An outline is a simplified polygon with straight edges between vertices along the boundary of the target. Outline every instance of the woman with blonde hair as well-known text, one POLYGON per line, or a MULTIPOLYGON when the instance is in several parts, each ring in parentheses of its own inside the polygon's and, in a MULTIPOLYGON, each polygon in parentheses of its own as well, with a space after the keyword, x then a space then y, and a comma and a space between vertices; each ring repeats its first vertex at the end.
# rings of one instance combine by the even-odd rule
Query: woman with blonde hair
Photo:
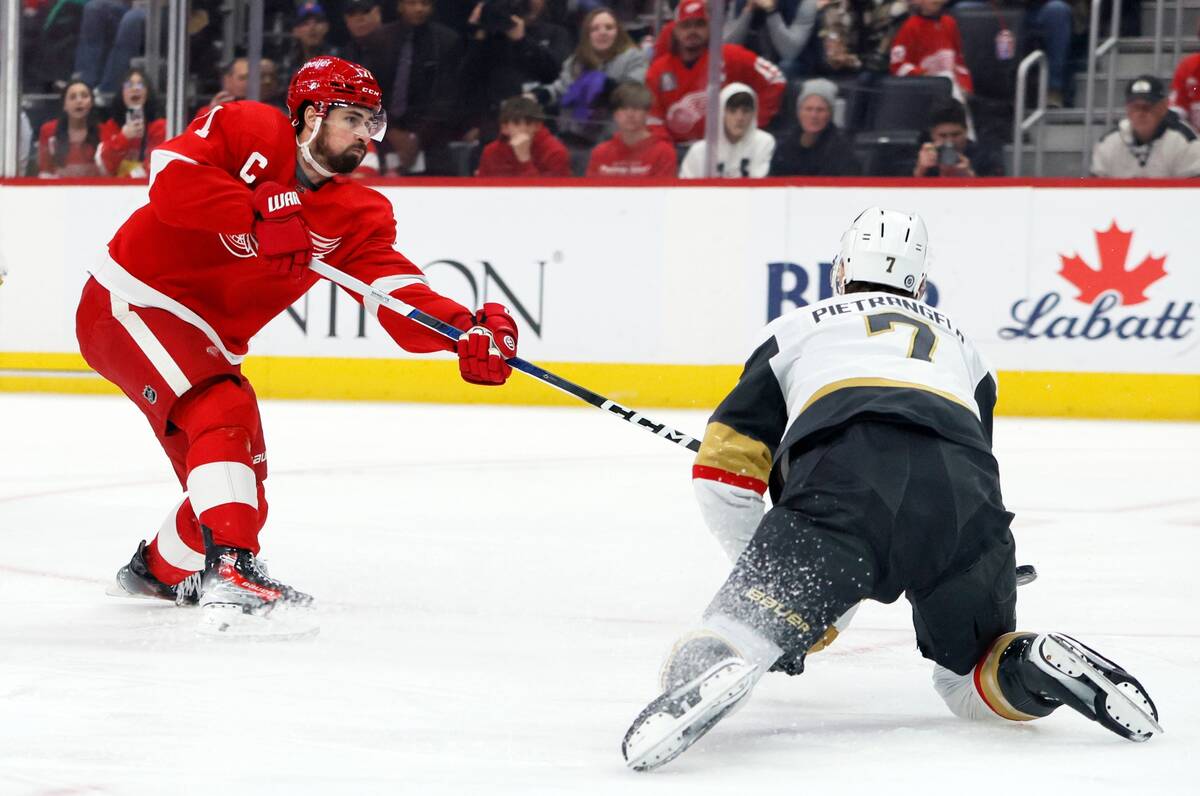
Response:
POLYGON ((537 87, 532 93, 543 107, 559 106, 561 111, 558 127, 559 133, 595 144, 610 133, 607 99, 612 89, 624 81, 644 82, 649 59, 642 49, 637 47, 612 10, 601 6, 589 12, 582 20, 579 43, 574 52, 565 59, 559 78, 553 83, 537 87))

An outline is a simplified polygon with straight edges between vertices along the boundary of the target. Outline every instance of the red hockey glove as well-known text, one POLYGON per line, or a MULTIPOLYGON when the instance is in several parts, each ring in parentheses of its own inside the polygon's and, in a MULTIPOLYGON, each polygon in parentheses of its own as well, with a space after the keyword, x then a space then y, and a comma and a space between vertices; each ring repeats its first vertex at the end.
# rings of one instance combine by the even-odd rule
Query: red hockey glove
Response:
POLYGON ((461 376, 466 382, 483 385, 502 385, 511 373, 511 368, 505 360, 516 355, 518 333, 513 319, 503 305, 496 303, 486 303, 472 318, 474 325, 459 338, 457 345, 461 376))
POLYGON ((312 257, 312 245, 309 231, 300 214, 301 208, 299 197, 295 190, 287 189, 275 182, 265 182, 254 191, 253 201, 256 217, 253 232, 258 242, 259 257, 280 274, 299 280, 312 257))

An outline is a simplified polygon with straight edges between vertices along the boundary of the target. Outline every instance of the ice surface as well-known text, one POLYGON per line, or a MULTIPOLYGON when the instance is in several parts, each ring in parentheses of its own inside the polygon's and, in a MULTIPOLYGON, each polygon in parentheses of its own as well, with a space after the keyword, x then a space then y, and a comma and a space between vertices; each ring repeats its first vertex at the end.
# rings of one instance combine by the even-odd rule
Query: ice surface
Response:
MULTIPOLYGON (((951 717, 930 686, 930 665, 916 652, 906 603, 864 606, 850 630, 799 678, 769 675, 744 708, 668 767, 650 776, 625 770, 618 749, 627 724, 654 694, 658 666, 675 635, 689 628, 722 580, 727 566, 692 504, 689 454, 588 408, 562 410, 268 402, 263 406, 271 468, 265 551, 272 573, 318 596, 323 630, 314 640, 288 643, 221 643, 194 636, 195 611, 105 597, 106 582, 177 500, 177 484, 138 412, 122 399, 6 395, 0 406, 0 794, 272 793, 849 794, 1194 794, 1200 738, 1200 658, 1196 574, 1200 553, 1199 425, 1000 420, 995 434, 1022 562, 1036 563, 1042 577, 1020 592, 1020 627, 1064 630, 1097 647, 1141 677, 1158 703, 1167 733, 1141 746, 1124 741, 1064 709, 1037 724, 970 724, 951 717)), ((684 430, 701 433, 702 413, 650 412, 684 430)))

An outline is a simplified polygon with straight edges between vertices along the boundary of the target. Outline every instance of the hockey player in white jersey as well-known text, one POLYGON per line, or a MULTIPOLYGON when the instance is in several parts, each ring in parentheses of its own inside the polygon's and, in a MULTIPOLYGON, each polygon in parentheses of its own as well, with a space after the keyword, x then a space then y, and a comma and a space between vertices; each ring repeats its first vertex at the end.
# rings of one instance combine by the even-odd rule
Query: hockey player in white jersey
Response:
POLYGON ((996 377, 964 334, 945 314, 923 302, 928 246, 925 224, 915 214, 872 208, 860 214, 843 236, 832 274, 835 297, 785 314, 767 326, 738 383, 713 414, 693 469, 693 482, 706 523, 736 564, 695 630, 678 640, 662 669, 659 695, 636 717, 621 746, 628 766, 645 771, 670 761, 747 700, 757 680, 770 669, 800 673, 805 655, 832 641, 863 598, 892 603, 903 593, 911 604, 919 652, 936 663, 932 683, 953 713, 967 719, 1033 720, 1065 704, 1124 738, 1141 742, 1162 729, 1147 691, 1124 669, 1083 644, 1060 633, 1016 632, 1015 549, 991 443, 996 377), (764 494, 769 488, 773 507, 764 514, 764 494))

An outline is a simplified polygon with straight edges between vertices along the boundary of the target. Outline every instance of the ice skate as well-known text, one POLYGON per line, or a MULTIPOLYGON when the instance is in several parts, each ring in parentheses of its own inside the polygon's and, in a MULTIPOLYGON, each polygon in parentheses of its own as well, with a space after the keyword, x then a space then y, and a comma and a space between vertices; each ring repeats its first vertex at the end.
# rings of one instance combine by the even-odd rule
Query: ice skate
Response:
POLYGON ((269 577, 254 555, 249 550, 229 547, 214 547, 209 552, 207 565, 200 582, 200 603, 202 614, 198 632, 204 635, 226 638, 291 638, 312 635, 318 631, 312 597, 269 577))
POLYGON ((129 563, 119 569, 113 582, 106 591, 109 596, 148 599, 157 599, 175 602, 178 606, 192 606, 198 603, 200 573, 194 573, 176 585, 169 585, 157 579, 149 570, 145 558, 147 543, 142 540, 129 563))
POLYGON ((1042 696, 1062 702, 1120 736, 1136 742, 1148 740, 1155 732, 1164 732, 1158 721, 1157 709, 1142 685, 1122 667, 1071 637, 1056 633, 1040 634, 1031 641, 1023 656, 1027 668, 1022 673, 1025 685, 1042 696))
POLYGON ((686 640, 672 655, 662 673, 663 694, 653 701, 638 715, 624 738, 622 750, 628 766, 639 771, 651 770, 670 762, 744 702, 757 678, 758 667, 746 661, 722 639, 710 634, 686 640))

